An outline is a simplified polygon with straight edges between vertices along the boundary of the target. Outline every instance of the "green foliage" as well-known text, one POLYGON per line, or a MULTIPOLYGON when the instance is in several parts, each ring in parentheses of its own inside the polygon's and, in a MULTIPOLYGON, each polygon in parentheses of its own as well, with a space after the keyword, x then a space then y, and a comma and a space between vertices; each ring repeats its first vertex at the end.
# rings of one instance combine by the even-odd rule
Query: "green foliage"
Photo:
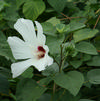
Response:
POLYGON ((13 57, 9 46, 7 42, 6 38, 2 32, 0 32, 0 55, 3 56, 4 56, 9 59, 13 60, 13 57))
POLYGON ((55 63, 45 69, 45 70, 41 73, 45 76, 53 75, 59 72, 59 68, 57 64, 55 63))
POLYGON ((5 14, 3 14, 5 20, 11 21, 12 22, 16 21, 19 17, 18 13, 16 11, 16 5, 13 5, 11 6, 5 10, 5 14))
POLYGON ((16 0, 17 8, 18 8, 24 3, 29 1, 27 0, 16 0))
POLYGON ((58 12, 60 12, 64 9, 66 2, 66 0, 47 0, 50 5, 58 12))
POLYGON ((0 93, 5 94, 9 95, 7 94, 9 94, 9 83, 6 77, 0 74, 0 93))
POLYGON ((75 71, 70 71, 72 72, 68 72, 67 74, 62 73, 55 76, 54 79, 55 83, 64 88, 70 91, 70 93, 74 95, 75 96, 76 96, 80 89, 84 81, 84 79, 83 75, 79 72, 75 71))
POLYGON ((78 100, 81 101, 93 101, 95 100, 83 99, 78 100))
POLYGON ((87 74, 87 76, 89 80, 92 84, 100 84, 100 69, 93 69, 95 70, 90 70, 87 74))
POLYGON ((55 17, 53 17, 48 20, 46 21, 52 23, 54 26, 58 24, 60 24, 60 20, 55 17))
POLYGON ((100 57, 98 56, 94 56, 91 61, 87 62, 87 65, 90 66, 100 66, 100 57))
POLYGON ((56 28, 59 33, 63 33, 65 28, 65 25, 63 24, 58 24, 57 23, 56 28))
POLYGON ((58 101, 56 100, 61 101, 78 101, 80 99, 80 95, 74 96, 67 91, 68 90, 62 89, 60 90, 55 94, 54 99, 53 101, 58 101))
MULTIPOLYGON (((100 0, 0 0, 0 101, 57 101, 100 101, 100 68, 99 70, 100 64, 100 0), (45 67, 46 69, 42 71, 38 71, 32 66, 25 71, 20 76, 16 78, 12 78, 11 64, 15 62, 15 60, 12 54, 10 47, 8 44, 7 40, 9 36, 16 36, 23 39, 14 28, 14 23, 20 18, 29 19, 33 21, 38 20, 36 21, 40 22, 43 28, 43 32, 46 37, 46 44, 49 49, 49 55, 53 58, 54 62, 52 65, 45 67)), ((23 60, 16 60, 16 61, 25 61, 23 60)), ((17 67, 19 70, 21 68, 17 67)), ((37 33, 37 28, 36 31, 37 33)))
POLYGON ((92 38, 93 37, 97 34, 98 30, 85 29, 81 29, 81 30, 75 32, 73 36, 75 41, 76 42, 77 42, 88 39, 88 38, 92 38))
POLYGON ((23 12, 26 18, 33 20, 35 20, 42 12, 43 14, 43 12, 45 9, 45 5, 43 1, 41 0, 32 0, 34 1, 31 0, 27 2, 26 2, 23 7, 23 12))
POLYGON ((0 74, 6 77, 7 78, 11 78, 11 73, 9 69, 2 67, 0 67, 0 74))
POLYGON ((85 24, 81 22, 71 21, 73 22, 69 22, 71 23, 65 27, 68 27, 69 25, 70 29, 69 32, 75 31, 85 27, 85 24), (77 22, 77 26, 76 24, 77 22))
POLYGON ((51 54, 59 53, 60 51, 60 46, 64 39, 63 35, 62 37, 59 37, 47 36, 47 44, 49 47, 51 54), (51 42, 51 40, 52 40, 52 41, 51 42), (57 47, 57 48, 56 49, 56 47, 57 47))
POLYGON ((43 23, 42 24, 43 30, 46 35, 56 36, 56 34, 55 33, 56 29, 53 25, 53 24, 49 22, 45 22, 43 23))
POLYGON ((0 3, 0 11, 1 11, 5 8, 3 7, 10 6, 10 5, 3 0, 1 0, 0 3))
POLYGON ((70 61, 70 64, 75 68, 77 68, 81 66, 82 65, 82 61, 80 60, 73 60, 75 61, 70 61))
POLYGON ((32 78, 33 76, 33 68, 29 67, 31 68, 28 68, 27 70, 22 73, 22 77, 27 78, 32 78))
POLYGON ((49 94, 43 94, 39 99, 38 101, 47 101, 48 98, 48 101, 50 101, 51 97, 51 95, 49 94))
POLYGON ((90 43, 88 42, 81 42, 77 44, 76 43, 76 47, 77 51, 84 53, 93 55, 97 55, 98 54, 95 47, 90 43))
POLYGON ((46 90, 47 89, 43 87, 38 85, 39 84, 35 83, 37 82, 31 79, 23 79, 22 81, 21 79, 21 83, 20 81, 17 87, 17 90, 16 95, 17 101, 30 101, 38 99, 46 90), (29 92, 30 92, 30 93, 29 94, 29 92), (26 97, 26 95, 27 95, 27 96, 26 97))
POLYGON ((48 85, 52 80, 52 78, 51 77, 47 77, 45 78, 44 78, 39 81, 39 85, 43 85, 41 86, 45 85, 48 85))

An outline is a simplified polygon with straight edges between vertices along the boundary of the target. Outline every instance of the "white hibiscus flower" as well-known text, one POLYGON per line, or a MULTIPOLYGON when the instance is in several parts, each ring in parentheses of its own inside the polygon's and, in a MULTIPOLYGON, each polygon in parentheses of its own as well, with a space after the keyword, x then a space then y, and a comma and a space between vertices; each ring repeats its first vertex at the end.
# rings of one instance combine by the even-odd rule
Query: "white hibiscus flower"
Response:
POLYGON ((11 65, 11 69, 13 74, 13 78, 14 78, 22 74, 25 70, 31 66, 35 66, 35 68, 36 68, 40 71, 44 70, 46 66, 48 66, 52 64, 53 64, 53 59, 49 56, 48 55, 49 49, 47 45, 45 45, 46 39, 45 35, 43 34, 43 30, 41 25, 36 20, 35 22, 37 29, 37 34, 36 34, 33 22, 31 20, 20 18, 20 20, 19 18, 15 24, 14 23, 14 28, 21 34, 24 40, 24 41, 17 37, 16 36, 12 37, 8 37, 8 40, 7 40, 11 48, 13 55, 15 59, 27 59, 21 62, 14 63, 11 65))

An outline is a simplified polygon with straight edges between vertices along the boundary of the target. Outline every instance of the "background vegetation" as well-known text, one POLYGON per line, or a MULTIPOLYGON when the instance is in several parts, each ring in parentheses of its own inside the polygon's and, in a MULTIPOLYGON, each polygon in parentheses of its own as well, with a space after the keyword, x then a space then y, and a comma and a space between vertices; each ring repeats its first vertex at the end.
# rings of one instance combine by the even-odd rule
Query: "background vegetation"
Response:
POLYGON ((99 55, 100 49, 100 0, 0 0, 0 101, 57 101, 100 101, 100 53, 99 55), (10 68, 12 63, 16 61, 13 57, 9 46, 6 39, 10 36, 16 36, 20 37, 19 33, 13 28, 14 24, 18 18, 26 18, 32 20, 32 21, 37 20, 42 24, 44 32, 47 38, 46 44, 47 44, 50 50, 50 54, 54 59, 54 64, 50 66, 45 70, 39 73, 35 68, 31 67, 25 71, 22 75, 17 78, 13 79, 10 68))

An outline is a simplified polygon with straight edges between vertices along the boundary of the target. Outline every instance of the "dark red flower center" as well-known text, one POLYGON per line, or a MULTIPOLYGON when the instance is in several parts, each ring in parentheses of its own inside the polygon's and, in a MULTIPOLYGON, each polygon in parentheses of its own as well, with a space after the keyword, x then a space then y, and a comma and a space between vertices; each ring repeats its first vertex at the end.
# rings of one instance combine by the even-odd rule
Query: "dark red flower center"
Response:
POLYGON ((40 59, 44 57, 45 56, 45 52, 46 52, 44 48, 42 46, 38 46, 38 50, 39 54, 38 55, 38 59, 40 59))
POLYGON ((45 49, 41 46, 38 46, 38 51, 40 51, 44 53, 45 53, 45 49))

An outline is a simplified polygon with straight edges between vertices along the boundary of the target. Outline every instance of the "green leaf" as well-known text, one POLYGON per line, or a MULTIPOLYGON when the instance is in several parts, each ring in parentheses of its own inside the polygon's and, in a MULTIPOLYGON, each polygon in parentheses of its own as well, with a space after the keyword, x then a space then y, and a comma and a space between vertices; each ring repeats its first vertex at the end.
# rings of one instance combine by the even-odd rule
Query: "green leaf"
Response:
POLYGON ((54 25, 53 26, 57 25, 55 24, 60 24, 60 20, 55 17, 53 17, 48 20, 46 21, 48 22, 54 25))
POLYGON ((23 4, 29 0, 16 0, 17 8, 18 8, 23 4))
POLYGON ((9 6, 9 4, 2 0, 1 2, 0 0, 0 11, 3 10, 4 7, 9 6))
POLYGON ((33 76, 33 68, 31 67, 29 68, 28 69, 24 71, 25 72, 20 75, 23 76, 25 78, 32 78, 33 76))
POLYGON ((95 84, 100 84, 100 69, 92 69, 94 70, 90 70, 87 74, 87 78, 89 79, 90 83, 95 84))
POLYGON ((48 22, 43 22, 45 23, 41 23, 41 24, 43 28, 43 32, 47 35, 56 36, 55 31, 56 33, 56 28, 54 27, 52 23, 48 22))
POLYGON ((60 46, 64 39, 63 35, 62 37, 59 37, 47 36, 47 42, 46 42, 50 50, 51 55, 52 54, 55 54, 60 52, 60 46))
POLYGON ((0 74, 0 93, 7 94, 8 96, 9 92, 9 83, 6 77, 0 74))
MULTIPOLYGON (((84 72, 84 80, 85 78, 83 85, 84 86, 90 88, 92 87, 92 85, 89 81, 87 77, 87 72, 84 72)), ((86 68, 88 67, 84 67, 82 68, 86 68)))
POLYGON ((51 97, 51 95, 49 94, 44 94, 37 100, 40 101, 50 101, 51 97))
POLYGON ((100 36, 97 36, 94 41, 95 41, 94 44, 97 50, 100 50, 100 36))
POLYGON ((16 7, 15 3, 11 3, 13 4, 8 8, 6 8, 4 15, 4 19, 7 20, 12 21, 10 22, 15 22, 19 17, 18 12, 16 12, 16 7))
POLYGON ((81 101, 93 101, 95 100, 83 99, 78 100, 81 101))
POLYGON ((97 55, 98 54, 95 47, 90 43, 88 42, 81 42, 77 44, 76 45, 76 50, 80 52, 93 55, 97 55))
POLYGON ((98 30, 94 29, 94 30, 86 28, 87 29, 82 29, 75 32, 73 36, 75 41, 76 42, 77 42, 91 38, 95 36, 98 32, 98 30))
POLYGON ((84 77, 83 76, 80 72, 75 71, 71 71, 67 73, 68 74, 61 73, 57 75, 56 75, 54 79, 55 83, 64 88, 68 90, 69 91, 71 91, 69 92, 75 96, 77 95, 84 81, 84 77))
POLYGON ((70 27, 69 32, 75 31, 85 27, 85 24, 80 22, 76 22, 74 21, 72 22, 65 27, 70 27))
POLYGON ((57 23, 56 28, 59 33, 63 33, 65 28, 65 24, 58 24, 57 23))
POLYGON ((100 66, 100 56, 94 56, 91 61, 87 62, 87 65, 90 66, 100 66))
POLYGON ((87 4, 88 4, 88 5, 97 3, 97 0, 89 0, 85 3, 87 4))
POLYGON ((73 67, 77 69, 78 68, 82 65, 82 61, 80 60, 73 60, 75 61, 70 61, 70 63, 73 67))
POLYGON ((0 32, 0 54, 1 56, 5 56, 7 58, 12 60, 13 62, 14 59, 10 48, 7 42, 6 38, 2 32, 0 32))
POLYGON ((59 68, 57 64, 55 63, 45 69, 42 73, 44 76, 54 75, 55 73, 59 72, 59 68))
POLYGON ((28 78, 29 79, 24 79, 19 82, 17 86, 16 96, 17 100, 18 101, 33 101, 39 98, 46 90, 46 88, 42 86, 40 86, 36 83, 37 82, 33 80, 28 78))
POLYGON ((44 86, 42 85, 47 85, 51 82, 52 78, 51 77, 48 77, 44 78, 39 81, 39 85, 44 86))
POLYGON ((83 54, 82 59, 80 60, 84 61, 88 61, 93 57, 91 55, 87 54, 83 54))
POLYGON ((7 78, 11 78, 12 77, 11 72, 9 69, 2 67, 0 67, 0 74, 5 76, 7 78))
POLYGON ((58 12, 62 12, 65 6, 66 2, 66 0, 47 0, 50 5, 58 12))
POLYGON ((77 101, 80 99, 80 95, 78 94, 77 96, 73 96, 70 92, 67 91, 69 90, 61 89, 55 93, 55 97, 54 95, 53 101, 77 101), (69 100, 67 100, 67 99, 68 99, 69 100))
POLYGON ((33 20, 37 19, 39 15, 41 15, 45 9, 45 5, 43 1, 41 0, 31 0, 33 1, 26 2, 23 7, 23 12, 26 18, 33 20))

